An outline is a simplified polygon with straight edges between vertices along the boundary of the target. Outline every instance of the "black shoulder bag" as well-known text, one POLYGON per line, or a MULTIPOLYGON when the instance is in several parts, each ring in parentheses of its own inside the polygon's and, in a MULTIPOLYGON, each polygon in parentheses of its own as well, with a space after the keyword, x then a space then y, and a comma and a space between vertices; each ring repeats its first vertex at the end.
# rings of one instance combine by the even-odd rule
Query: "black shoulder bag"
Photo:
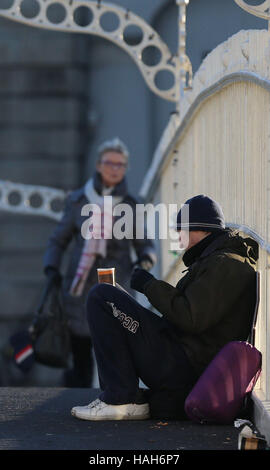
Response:
POLYGON ((68 362, 70 350, 70 337, 66 318, 63 310, 61 293, 60 292, 60 287, 49 281, 46 286, 39 306, 36 312, 31 329, 33 341, 35 360, 42 364, 54 367, 65 368, 68 366, 68 362))

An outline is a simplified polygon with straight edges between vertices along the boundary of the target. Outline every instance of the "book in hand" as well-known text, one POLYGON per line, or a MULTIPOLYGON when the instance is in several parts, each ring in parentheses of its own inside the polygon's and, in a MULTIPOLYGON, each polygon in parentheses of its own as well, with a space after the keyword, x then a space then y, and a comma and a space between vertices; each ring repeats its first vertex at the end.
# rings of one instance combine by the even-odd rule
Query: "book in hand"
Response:
POLYGON ((116 282, 115 283, 115 287, 116 287, 123 291, 127 294, 132 297, 132 295, 119 284, 116 282))

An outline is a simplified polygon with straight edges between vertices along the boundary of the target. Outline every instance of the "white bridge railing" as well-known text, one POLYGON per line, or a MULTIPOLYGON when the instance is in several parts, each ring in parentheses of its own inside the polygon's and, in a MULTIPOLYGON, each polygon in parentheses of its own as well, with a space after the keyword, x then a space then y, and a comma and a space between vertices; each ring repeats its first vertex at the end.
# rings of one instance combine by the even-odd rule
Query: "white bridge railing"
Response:
POLYGON ((52 219, 59 220, 62 214, 63 202, 67 194, 65 191, 48 187, 33 185, 29 185, 0 180, 0 210, 13 213, 37 216, 44 216, 52 219))

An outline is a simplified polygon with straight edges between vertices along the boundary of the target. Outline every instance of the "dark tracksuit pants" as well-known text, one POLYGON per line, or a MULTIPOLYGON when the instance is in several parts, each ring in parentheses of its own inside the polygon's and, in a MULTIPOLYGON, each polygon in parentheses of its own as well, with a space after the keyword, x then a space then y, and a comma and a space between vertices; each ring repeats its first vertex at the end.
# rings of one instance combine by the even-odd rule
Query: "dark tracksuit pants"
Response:
POLYGON ((90 290, 87 300, 87 312, 89 325, 97 363, 100 385, 102 392, 99 398, 109 404, 141 403, 139 387, 139 377, 154 395, 161 392, 161 400, 171 400, 172 395, 177 401, 177 408, 183 409, 185 399, 195 382, 196 378, 186 355, 179 342, 179 338, 175 335, 173 326, 156 314, 140 305, 134 298, 118 288, 108 284, 98 284, 90 290))

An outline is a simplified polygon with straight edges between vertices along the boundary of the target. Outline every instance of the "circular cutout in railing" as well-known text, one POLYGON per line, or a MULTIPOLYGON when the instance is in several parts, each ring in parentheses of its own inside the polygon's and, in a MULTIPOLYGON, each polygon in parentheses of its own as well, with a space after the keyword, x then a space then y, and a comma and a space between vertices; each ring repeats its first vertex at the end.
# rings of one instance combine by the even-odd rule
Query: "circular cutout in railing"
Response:
POLYGON ((74 11, 73 15, 74 21, 78 26, 85 27, 89 25, 93 20, 93 15, 92 11, 89 7, 83 6, 78 6, 74 11))
POLYGON ((52 199, 49 204, 52 211, 56 213, 63 211, 64 207, 64 199, 58 198, 60 197, 56 197, 52 199))
POLYGON ((0 0, 0 10, 3 9, 8 9, 12 7, 14 3, 14 0, 0 0))
POLYGON ((113 32, 117 30, 119 28, 120 20, 117 14, 112 12, 105 12, 100 18, 100 25, 105 32, 113 32))
POLYGON ((23 0, 20 5, 20 10, 22 15, 26 18, 30 19, 34 18, 39 15, 40 10, 40 6, 37 0, 23 0))
POLYGON ((47 18, 51 23, 58 24, 64 21, 66 17, 67 14, 66 9, 62 4, 58 3, 53 3, 49 5, 46 12, 47 18))
POLYGON ((132 24, 130 24, 124 29, 123 36, 124 41, 130 46, 135 46, 139 45, 142 41, 144 35, 142 30, 139 26, 132 24))
POLYGON ((265 0, 244 0, 247 5, 254 6, 262 5, 263 4, 265 0))
POLYGON ((29 196, 28 201, 28 202, 31 208, 37 209, 41 207, 43 204, 43 200, 42 196, 38 193, 33 193, 29 196))
POLYGON ((161 70, 156 73, 154 81, 157 88, 162 91, 167 91, 173 88, 175 84, 175 78, 174 73, 168 70, 161 70))
POLYGON ((143 63, 148 66, 155 66, 159 64, 161 60, 162 56, 161 50, 158 47, 154 46, 148 46, 143 49, 141 58, 142 58, 143 63))
POLYGON ((12 206, 16 206, 20 205, 22 201, 22 197, 21 194, 17 191, 13 190, 7 196, 8 203, 12 206))

